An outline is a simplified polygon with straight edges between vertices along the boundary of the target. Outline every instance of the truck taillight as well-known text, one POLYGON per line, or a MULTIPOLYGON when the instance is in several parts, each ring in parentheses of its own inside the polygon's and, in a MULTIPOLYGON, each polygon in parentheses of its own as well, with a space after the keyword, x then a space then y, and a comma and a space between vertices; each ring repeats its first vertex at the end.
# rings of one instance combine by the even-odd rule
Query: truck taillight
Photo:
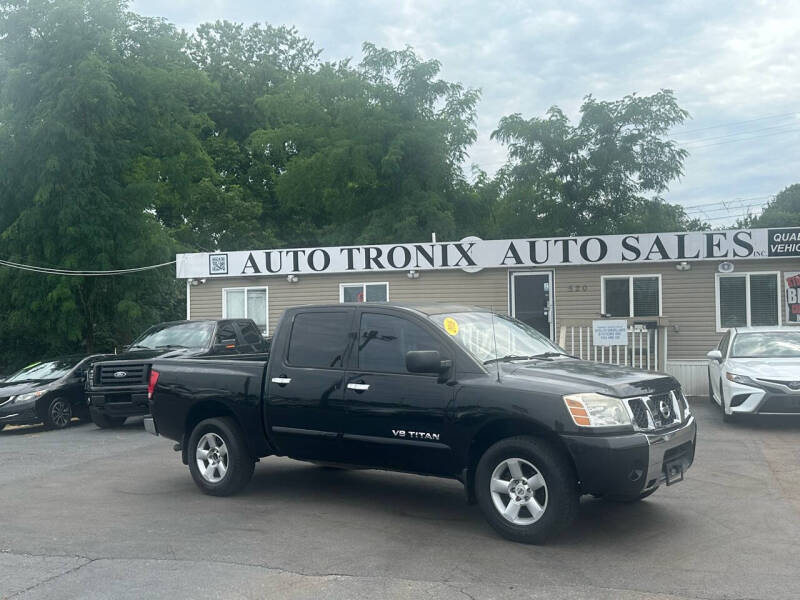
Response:
POLYGON ((152 398, 152 395, 159 377, 159 372, 153 369, 152 369, 150 373, 147 391, 148 400, 152 398))

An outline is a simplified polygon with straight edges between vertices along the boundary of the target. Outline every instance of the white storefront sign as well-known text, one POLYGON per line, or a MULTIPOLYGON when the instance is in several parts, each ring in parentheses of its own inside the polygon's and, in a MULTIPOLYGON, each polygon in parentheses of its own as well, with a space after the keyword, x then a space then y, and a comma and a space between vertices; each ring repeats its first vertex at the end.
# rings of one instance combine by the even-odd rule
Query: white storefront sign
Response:
POLYGON ((774 257, 800 257, 800 228, 782 228, 695 232, 660 233, 502 240, 482 240, 472 237, 456 242, 367 245, 181 254, 176 257, 177 278, 188 278, 358 272, 382 272, 412 270, 462 269, 471 272, 486 268, 499 268, 601 264, 652 263, 669 261, 734 260, 774 257))
POLYGON ((627 327, 627 320, 592 320, 592 337, 593 345, 598 346, 616 346, 628 344, 627 327))

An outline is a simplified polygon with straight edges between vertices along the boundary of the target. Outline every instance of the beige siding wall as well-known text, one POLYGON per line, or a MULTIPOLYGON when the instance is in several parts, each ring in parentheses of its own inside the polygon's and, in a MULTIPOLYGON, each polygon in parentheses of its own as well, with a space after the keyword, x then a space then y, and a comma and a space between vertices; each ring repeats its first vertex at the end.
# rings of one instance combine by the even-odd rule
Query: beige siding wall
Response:
MULTIPOLYGON (((692 262, 690 271, 677 271, 674 263, 663 263, 659 265, 609 265, 561 267, 555 271, 555 300, 557 321, 565 319, 584 319, 588 321, 598 318, 601 311, 601 275, 617 275, 660 274, 662 283, 662 316, 669 318, 668 339, 668 360, 703 359, 706 353, 718 343, 722 335, 716 331, 716 305, 715 276, 719 262, 714 261, 692 262)), ((789 259, 751 260, 734 262, 736 273, 800 270, 800 261, 789 259)), ((784 298, 783 277, 781 277, 780 298, 784 298)), ((782 302, 781 310, 786 311, 782 302)))
MULTIPOLYGON (((268 292, 270 333, 275 326, 282 312, 288 307, 300 304, 318 304, 339 302, 339 283, 388 282, 390 301, 452 301, 494 308, 499 312, 508 312, 508 271, 504 269, 485 269, 479 273, 469 274, 459 271, 421 272, 419 279, 409 279, 405 273, 300 275, 298 283, 288 283, 285 277, 238 277, 210 279, 204 284, 191 287, 191 319, 220 318, 222 314, 222 289, 229 287, 267 286, 268 292)), ((567 319, 581 319, 589 323, 600 316, 601 309, 601 275, 661 274, 662 283, 662 315, 669 319, 668 360, 703 359, 707 351, 717 344, 722 335, 716 331, 715 286, 716 261, 693 262, 690 271, 677 271, 673 262, 657 265, 606 265, 562 267, 555 269, 554 287, 556 314, 556 338, 560 321, 567 319)), ((736 272, 752 272, 800 270, 800 260, 786 259, 782 260, 754 260, 734 262, 736 272)))
POLYGON ((401 302, 430 301, 441 302, 458 302, 488 307, 492 306, 500 312, 507 312, 507 272, 503 269, 487 269, 471 275, 460 271, 421 272, 419 279, 409 279, 406 273, 305 275, 300 275, 298 283, 289 283, 285 276, 265 277, 238 277, 207 279, 206 283, 191 287, 191 319, 218 318, 222 317, 222 289, 232 287, 255 287, 264 286, 268 287, 269 329, 271 333, 284 310, 289 307, 302 304, 339 303, 339 283, 352 283, 389 282, 389 300, 401 302))

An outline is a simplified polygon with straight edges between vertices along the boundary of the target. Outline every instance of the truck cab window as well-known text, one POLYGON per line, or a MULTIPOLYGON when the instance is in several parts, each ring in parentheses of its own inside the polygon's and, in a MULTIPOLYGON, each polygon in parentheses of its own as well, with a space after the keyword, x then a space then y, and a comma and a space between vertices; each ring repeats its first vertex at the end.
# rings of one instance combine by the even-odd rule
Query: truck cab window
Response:
POLYGON ((255 325, 249 321, 238 321, 242 339, 247 348, 248 351, 257 352, 262 352, 266 351, 266 342, 255 325))
POLYGON ((216 334, 215 343, 218 344, 227 343, 236 345, 237 341, 236 333, 233 322, 225 322, 220 324, 216 334))
POLYGON ((294 318, 289 344, 287 360, 290 365, 298 367, 327 368, 341 368, 343 364, 343 358, 347 345, 352 313, 348 311, 326 311, 324 312, 310 312, 299 314, 294 318))
POLYGON ((359 369, 365 371, 396 373, 408 373, 405 362, 405 356, 408 351, 421 350, 436 350, 441 352, 441 347, 432 336, 421 327, 406 319, 385 314, 365 313, 361 315, 358 349, 358 361, 359 369))

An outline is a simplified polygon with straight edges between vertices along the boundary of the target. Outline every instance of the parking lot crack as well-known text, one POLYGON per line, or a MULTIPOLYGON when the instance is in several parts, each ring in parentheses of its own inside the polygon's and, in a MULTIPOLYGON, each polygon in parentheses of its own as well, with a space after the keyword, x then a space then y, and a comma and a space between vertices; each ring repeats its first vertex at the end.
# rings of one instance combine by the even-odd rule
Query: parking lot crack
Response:
MULTIPOLYGON (((9 600, 19 597, 40 587, 66 576, 76 572, 98 560, 77 556, 56 556, 59 558, 76 558, 82 560, 83 562, 67 570, 49 577, 15 593, 5 598, 9 600)), ((2 551, 3 554, 7 554, 19 556, 46 557, 54 557, 51 555, 19 554, 17 553, 2 551)))

